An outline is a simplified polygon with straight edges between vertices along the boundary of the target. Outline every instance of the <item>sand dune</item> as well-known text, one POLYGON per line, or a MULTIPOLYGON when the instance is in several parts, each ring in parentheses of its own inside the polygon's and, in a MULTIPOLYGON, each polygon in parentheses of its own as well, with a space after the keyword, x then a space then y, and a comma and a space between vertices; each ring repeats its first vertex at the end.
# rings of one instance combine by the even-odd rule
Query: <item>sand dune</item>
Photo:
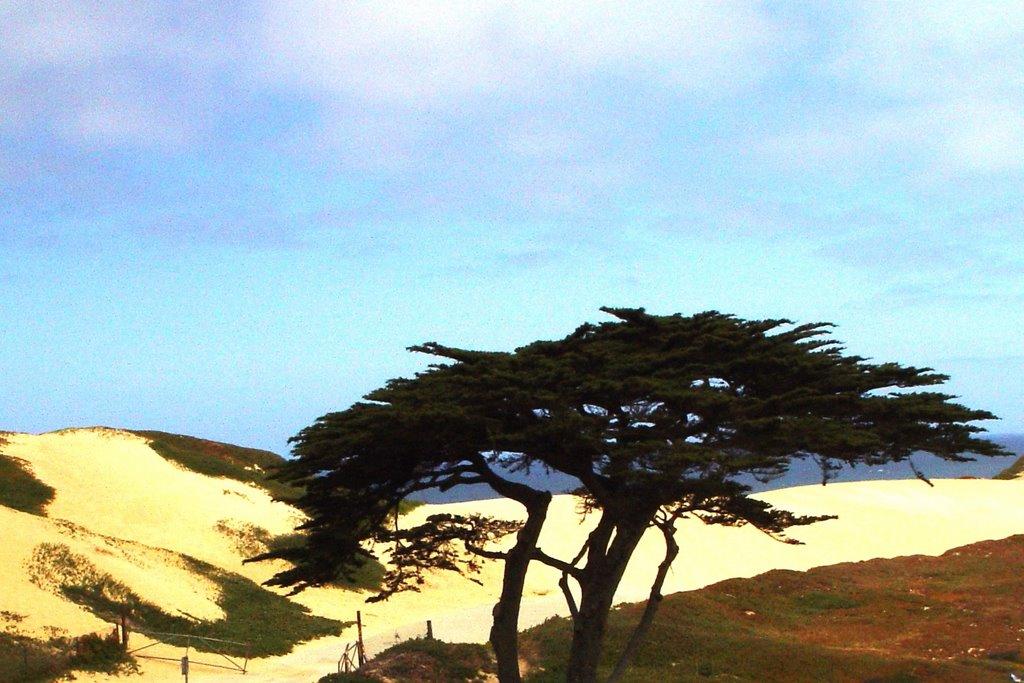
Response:
POLYGON ((302 515, 294 507, 274 502, 264 490, 230 479, 201 476, 157 455, 143 438, 127 432, 102 428, 64 430, 40 435, 9 435, 3 452, 28 462, 39 479, 56 489, 56 494, 47 511, 49 518, 69 520, 100 534, 133 540, 143 544, 172 550, 235 571, 256 580, 263 580, 274 572, 270 565, 240 565, 245 555, 228 529, 248 523, 273 535, 290 532, 302 515))
MULTIPOLYGON (((254 525, 275 534, 289 531, 300 514, 254 487, 190 472, 162 459, 138 436, 112 430, 71 430, 47 435, 10 435, 4 451, 29 462, 39 478, 57 489, 46 519, 0 507, 0 524, 9 531, 0 550, 0 572, 4 579, 0 609, 28 615, 24 629, 43 635, 48 626, 74 633, 103 628, 101 620, 30 581, 27 571, 34 550, 42 543, 61 543, 168 611, 179 609, 207 618, 217 617, 215 586, 175 564, 176 553, 184 553, 260 581, 275 571, 272 565, 240 565, 244 554, 226 528, 254 525)), ((696 520, 684 520, 677 536, 683 550, 667 580, 667 592, 697 588, 725 578, 750 576, 775 568, 801 569, 840 562, 913 554, 938 554, 960 545, 1024 532, 1024 481, 938 480, 934 489, 916 480, 863 482, 791 488, 760 494, 768 502, 797 512, 840 515, 838 519, 795 530, 792 535, 806 545, 784 545, 751 528, 708 527, 696 520)), ((403 593, 384 603, 365 605, 365 594, 333 588, 309 590, 294 598, 317 614, 348 621, 361 609, 370 650, 382 649, 399 637, 421 632, 428 618, 438 638, 485 642, 502 567, 488 563, 478 577, 483 586, 452 574, 431 576, 421 593, 403 593)), ((354 628, 340 636, 301 644, 286 656, 253 660, 245 680, 309 681, 333 670, 343 645, 354 638, 354 628)), ((541 542, 547 552, 564 557, 583 540, 593 521, 580 518, 571 496, 555 498, 541 542)), ((536 565, 527 581, 521 627, 566 611, 553 569, 536 565)), ((617 595, 618 602, 644 599, 663 548, 659 536, 651 534, 641 543, 617 595)), ((475 512, 505 518, 520 517, 519 506, 505 499, 420 507, 403 522, 409 525, 435 512, 475 512)), ((181 681, 176 665, 143 660, 144 680, 181 681)), ((192 681, 238 680, 238 675, 195 666, 192 681)), ((78 680, 108 680, 103 676, 79 675, 78 680)))

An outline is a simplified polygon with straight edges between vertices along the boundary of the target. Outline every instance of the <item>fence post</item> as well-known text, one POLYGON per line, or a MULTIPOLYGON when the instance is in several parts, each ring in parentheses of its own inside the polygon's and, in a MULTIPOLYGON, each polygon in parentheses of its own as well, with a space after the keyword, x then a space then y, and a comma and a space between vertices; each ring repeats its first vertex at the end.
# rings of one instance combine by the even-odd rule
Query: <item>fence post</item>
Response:
POLYGON ((357 626, 358 642, 357 657, 359 668, 366 664, 366 659, 363 638, 363 633, 361 615, 361 611, 357 611, 357 626))
POLYGON ((427 620, 426 625, 426 639, 431 640, 433 639, 432 620, 427 620))

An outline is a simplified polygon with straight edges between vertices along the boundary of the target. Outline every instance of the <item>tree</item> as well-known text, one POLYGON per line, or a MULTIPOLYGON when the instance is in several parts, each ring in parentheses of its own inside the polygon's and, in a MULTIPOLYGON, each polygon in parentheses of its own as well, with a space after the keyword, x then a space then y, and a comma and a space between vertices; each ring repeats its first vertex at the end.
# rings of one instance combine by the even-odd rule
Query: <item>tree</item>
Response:
POLYGON ((574 627, 567 672, 571 681, 595 681, 609 611, 624 570, 641 537, 652 527, 662 534, 666 548, 644 612, 613 673, 612 680, 622 675, 655 616, 667 570, 679 551, 674 532, 678 520, 691 515, 709 524, 751 525, 787 543, 784 530, 826 518, 798 516, 748 496, 750 489, 738 479, 749 474, 765 479, 783 474, 795 458, 811 458, 821 467, 823 484, 844 464, 878 464, 910 460, 918 450, 956 461, 1004 453, 997 445, 973 435, 983 430, 968 423, 994 416, 956 404, 947 393, 906 390, 943 383, 948 377, 932 371, 845 355, 825 323, 798 325, 783 319, 748 321, 714 311, 690 316, 656 316, 639 309, 603 309, 617 320, 584 325, 562 340, 536 342, 510 353, 467 351, 431 343, 412 348, 439 360, 413 379, 394 379, 345 411, 325 415, 293 438, 295 456, 276 476, 306 489, 298 505, 309 515, 306 546, 261 555, 289 560, 294 565, 270 581, 297 590, 328 582, 356 568, 367 557, 366 542, 392 543, 391 567, 377 600, 419 586, 425 571, 444 569, 473 574, 482 558, 504 562, 503 585, 490 634, 501 681, 519 681, 517 627, 526 570, 533 561, 557 568, 574 627), (574 557, 554 557, 537 546, 552 495, 509 478, 508 473, 533 467, 563 472, 580 480, 576 494, 598 521, 574 557), (476 516, 434 515, 417 527, 396 530, 390 520, 400 501, 421 491, 481 483, 525 506, 525 521, 513 522, 476 516))

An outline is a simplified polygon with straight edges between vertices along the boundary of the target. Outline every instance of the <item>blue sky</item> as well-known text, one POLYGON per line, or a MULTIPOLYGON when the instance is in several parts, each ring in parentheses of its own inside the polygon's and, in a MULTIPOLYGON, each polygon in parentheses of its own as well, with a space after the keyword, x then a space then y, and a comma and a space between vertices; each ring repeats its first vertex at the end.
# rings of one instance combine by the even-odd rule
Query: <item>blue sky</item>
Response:
POLYGON ((1017 3, 799 3, 409 2, 394 6, 348 3, 0 2, 0 429, 35 431, 89 424, 164 429, 286 451, 286 439, 326 411, 341 409, 390 377, 410 374, 424 365, 404 347, 427 340, 496 350, 563 335, 585 320, 601 320, 600 305, 643 306, 658 314, 719 309, 742 316, 834 321, 851 352, 950 373, 949 391, 1002 417, 991 431, 1024 432, 1024 5, 1017 3))

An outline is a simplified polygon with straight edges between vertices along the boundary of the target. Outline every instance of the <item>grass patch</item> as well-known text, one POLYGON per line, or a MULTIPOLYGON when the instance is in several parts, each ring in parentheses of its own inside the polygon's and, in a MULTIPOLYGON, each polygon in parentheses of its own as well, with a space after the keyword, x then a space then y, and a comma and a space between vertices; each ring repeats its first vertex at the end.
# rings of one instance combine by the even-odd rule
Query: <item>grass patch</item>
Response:
POLYGON ((818 612, 830 610, 849 609, 859 606, 861 603, 848 596, 832 592, 812 591, 807 593, 796 596, 794 602, 808 612, 818 612))
MULTIPOLYGON (((45 517, 45 508, 53 499, 55 490, 35 477, 29 465, 23 460, 0 453, 0 504, 13 509, 45 517)), ((0 435, 0 449, 5 442, 0 435)))
POLYGON ((493 658, 487 646, 481 644, 461 643, 448 643, 432 639, 412 639, 397 644, 381 652, 357 672, 330 674, 319 679, 318 683, 373 683, 387 680, 410 681, 429 681, 433 683, 458 683, 484 681, 488 675, 497 673, 493 658))
POLYGON ((286 461, 282 457, 269 451, 244 447, 188 436, 156 431, 132 431, 131 433, 147 438, 152 449, 163 457, 197 473, 215 477, 225 477, 258 486, 266 490, 275 498, 287 501, 293 500, 303 493, 301 489, 270 478, 271 472, 286 461))
MULTIPOLYGON (((1024 576, 1020 571, 1020 558, 1024 552, 1024 535, 957 548, 939 557, 916 556, 837 565, 800 572, 776 570, 751 579, 731 579, 699 590, 667 596, 645 643, 624 680, 806 682, 828 680, 871 681, 944 681, 960 683, 1006 679, 1008 671, 1016 671, 1022 655, 1015 628, 1019 621, 1019 606, 1024 600, 1024 576)), ((571 639, 571 623, 558 617, 522 633, 521 648, 532 668, 525 679, 534 683, 565 680, 565 662, 571 639)), ((640 617, 643 605, 624 605, 610 615, 599 679, 608 676, 640 617)))
POLYGON ((318 679, 317 683, 380 683, 381 679, 375 677, 371 677, 357 672, 349 672, 345 673, 337 673, 329 674, 318 679))
POLYGON ((217 532, 229 538, 237 551, 244 557, 250 557, 265 552, 273 538, 266 529, 249 523, 241 523, 228 520, 219 520, 214 527, 217 532))
POLYGON ((249 643, 252 648, 230 645, 222 647, 226 654, 260 656, 282 655, 290 652, 295 644, 318 637, 337 634, 349 624, 309 614, 308 609, 261 587, 250 580, 185 555, 179 555, 190 570, 213 581, 221 591, 217 602, 226 615, 217 621, 201 621, 167 613, 141 598, 108 574, 99 572, 87 559, 70 551, 66 545, 42 544, 35 549, 30 566, 30 579, 41 587, 54 589, 104 619, 113 620, 126 612, 139 629, 192 635, 249 643))

